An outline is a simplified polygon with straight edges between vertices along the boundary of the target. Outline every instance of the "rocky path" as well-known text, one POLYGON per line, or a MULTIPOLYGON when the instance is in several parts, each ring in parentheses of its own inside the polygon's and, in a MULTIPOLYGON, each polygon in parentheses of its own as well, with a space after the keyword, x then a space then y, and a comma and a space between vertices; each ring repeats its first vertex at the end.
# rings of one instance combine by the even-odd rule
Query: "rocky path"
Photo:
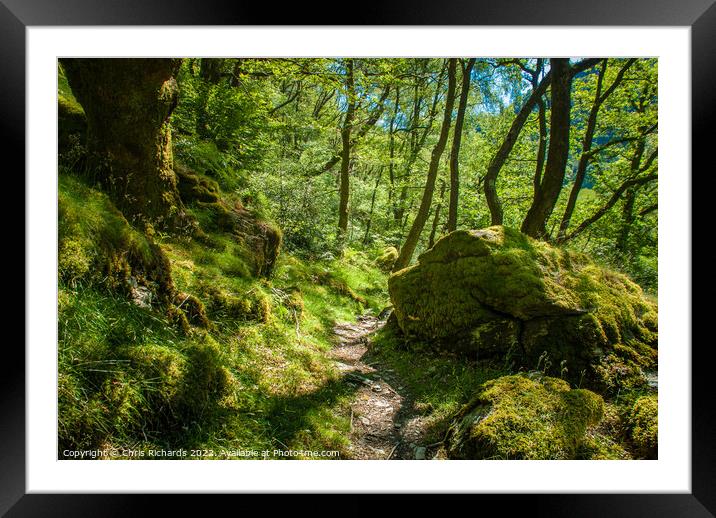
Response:
POLYGON ((373 316, 365 315, 358 318, 355 323, 339 322, 333 327, 338 341, 331 354, 346 383, 351 384, 356 390, 351 406, 351 454, 354 459, 415 459, 422 460, 432 458, 436 449, 422 444, 424 433, 424 418, 415 412, 411 396, 393 371, 371 357, 368 346, 370 335, 382 327, 386 323, 373 316))

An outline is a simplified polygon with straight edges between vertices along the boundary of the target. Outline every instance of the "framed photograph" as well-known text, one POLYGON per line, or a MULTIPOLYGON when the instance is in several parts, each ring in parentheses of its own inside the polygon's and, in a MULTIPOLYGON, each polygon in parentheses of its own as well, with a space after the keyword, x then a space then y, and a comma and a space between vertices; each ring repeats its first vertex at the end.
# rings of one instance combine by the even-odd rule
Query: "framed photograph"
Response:
POLYGON ((132 493, 528 493, 523 504, 552 514, 710 516, 714 509, 714 413, 706 387, 708 360, 692 342, 692 162, 704 153, 714 102, 711 86, 716 10, 708 0, 671 5, 549 3, 538 8, 520 0, 484 4, 358 11, 349 25, 321 22, 286 11, 271 19, 256 5, 147 2, 134 6, 2 0, 3 121, 8 149, 24 150, 26 221, 26 349, 3 389, 2 511, 18 517, 65 507, 81 515, 140 506, 132 493))

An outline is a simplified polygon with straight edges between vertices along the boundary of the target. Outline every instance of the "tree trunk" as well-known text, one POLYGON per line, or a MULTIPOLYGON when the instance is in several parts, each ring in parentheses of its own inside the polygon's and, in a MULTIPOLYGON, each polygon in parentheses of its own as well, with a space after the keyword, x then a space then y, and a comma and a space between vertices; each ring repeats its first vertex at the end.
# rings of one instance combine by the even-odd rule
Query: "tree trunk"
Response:
POLYGON ((232 87, 239 87, 241 84, 241 78, 243 62, 243 58, 236 58, 234 64, 231 78, 230 83, 232 87))
MULTIPOLYGON (((537 99, 538 111, 539 135, 539 140, 533 184, 533 201, 535 196, 536 197, 541 185, 542 173, 546 156, 547 139, 546 106, 543 97, 541 96, 537 99)), ((541 58, 537 60, 537 66, 532 81, 533 89, 538 88, 539 76, 543 69, 544 60, 541 58)))
POLYGON ((471 73, 476 60, 475 58, 470 58, 462 70, 462 86, 457 114, 455 123, 451 153, 450 158, 450 192, 447 231, 451 232, 457 229, 457 220, 459 189, 459 156, 462 132, 468 97, 470 85, 471 73))
POLYGON ((439 163, 447 143, 449 133, 454 102, 455 86, 456 58, 450 58, 448 70, 448 88, 444 116, 438 141, 432 151, 427 178, 420 207, 396 262, 392 271, 397 271, 405 267, 410 263, 421 233, 428 218, 436 181, 439 163))
POLYGON ((339 242, 345 240, 347 235, 349 198, 350 188, 350 160, 351 138, 351 131, 355 114, 355 93, 354 70, 354 63, 353 59, 348 59, 346 63, 346 94, 347 108, 341 133, 342 149, 341 153, 340 184, 339 190, 340 194, 339 207, 338 237, 339 242))
POLYGON ((497 194, 496 181, 500 171, 517 141, 518 137, 532 110, 535 105, 544 93, 552 80, 553 70, 549 71, 525 102, 515 118, 502 144, 490 162, 485 176, 484 185, 484 191, 486 199, 491 215, 491 225, 501 225, 503 222, 503 212, 502 205, 497 194))
POLYGON ((63 59, 62 63, 74 94, 84 109, 87 119, 87 141, 90 163, 97 172, 98 178, 115 203, 130 221, 150 223, 159 227, 175 229, 186 220, 174 173, 170 127, 169 123, 171 114, 176 105, 178 88, 174 78, 182 59, 63 59))
POLYGON ((201 78, 210 83, 215 85, 219 83, 222 73, 222 67, 224 62, 224 58, 202 58, 200 62, 200 69, 199 73, 201 78))
POLYGON ((562 58, 551 58, 551 65, 552 82, 551 97, 550 139, 546 166, 538 194, 535 198, 522 225, 522 231, 535 238, 542 239, 546 237, 546 224, 555 206, 561 190, 567 163, 569 148, 570 111, 571 100, 570 96, 572 73, 570 69, 568 59, 562 58))
POLYGON ((435 238, 437 234, 437 231, 439 224, 440 215, 442 207, 446 185, 446 184, 441 178, 440 201, 436 207, 433 221, 431 231, 429 237, 428 244, 428 248, 432 248, 435 242, 435 238))
MULTIPOLYGON (((623 256, 626 254, 630 229, 635 220, 634 209, 636 198, 637 185, 626 189, 623 213, 623 219, 621 228, 617 237, 616 248, 618 253, 623 256)), ((633 174, 638 174, 646 147, 645 139, 637 142, 636 148, 630 164, 630 169, 633 174)))
POLYGON ((605 73, 607 68, 607 61, 605 60, 598 76, 594 101, 588 118, 582 146, 582 151, 575 178, 560 226, 558 240, 563 238, 569 225, 576 203, 577 199, 585 178, 590 157, 588 153, 591 149, 593 139, 596 128, 596 124, 598 112, 601 105, 601 90, 605 73))
POLYGON ((414 101, 413 112, 410 123, 409 154, 404 170, 403 183, 398 201, 397 208, 394 212, 394 219, 401 227, 401 234, 408 216, 405 211, 408 192, 408 184, 410 180, 411 170, 430 133, 435 118, 437 114, 437 110, 440 92, 442 91, 445 67, 443 67, 437 81, 431 107, 425 123, 421 133, 418 132, 418 126, 422 102, 422 97, 419 93, 420 82, 417 78, 414 87, 414 101))
POLYGON ((374 187, 372 192, 370 209, 364 237, 363 244, 366 245, 369 241, 370 231, 371 229, 374 211, 377 191, 382 177, 383 169, 382 167, 378 169, 378 173, 374 187))
POLYGON ((395 195, 395 143, 395 126, 400 104, 400 89, 396 87, 396 95, 394 109, 390 120, 389 127, 389 187, 388 196, 389 206, 394 215, 396 210, 395 195))
POLYGON ((532 195, 536 197, 541 186, 542 174, 546 157, 547 141, 546 106, 544 100, 540 98, 538 101, 538 107, 539 111, 538 115, 539 123, 539 140, 533 184, 534 189, 532 195))

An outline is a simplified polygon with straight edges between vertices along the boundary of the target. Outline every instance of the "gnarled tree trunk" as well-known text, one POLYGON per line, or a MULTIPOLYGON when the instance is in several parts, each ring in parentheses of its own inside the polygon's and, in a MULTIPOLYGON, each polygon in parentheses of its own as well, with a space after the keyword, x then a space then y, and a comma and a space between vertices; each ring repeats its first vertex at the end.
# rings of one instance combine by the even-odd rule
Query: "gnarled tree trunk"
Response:
POLYGON ((174 173, 169 119, 177 101, 178 88, 174 77, 181 63, 180 59, 92 59, 65 59, 61 61, 74 94, 84 109, 87 119, 87 140, 90 167, 96 172, 98 179, 115 203, 130 221, 154 224, 161 228, 177 228, 185 219, 183 207, 177 188, 177 181, 174 173))

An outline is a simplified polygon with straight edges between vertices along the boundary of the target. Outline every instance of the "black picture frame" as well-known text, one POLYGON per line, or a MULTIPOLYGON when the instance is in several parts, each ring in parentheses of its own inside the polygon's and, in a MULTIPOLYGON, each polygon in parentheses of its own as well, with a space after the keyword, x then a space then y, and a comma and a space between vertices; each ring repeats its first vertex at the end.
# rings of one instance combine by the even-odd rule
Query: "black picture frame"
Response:
MULTIPOLYGON (((25 170, 25 31, 28 26, 99 25, 341 25, 347 20, 352 25, 434 25, 691 26, 692 108, 692 164, 711 164, 706 156, 713 144, 709 130, 715 115, 714 68, 716 53, 716 5, 713 0, 554 0, 539 2, 532 0, 442 1, 380 2, 355 8, 349 19, 340 15, 335 5, 287 4, 268 12, 262 2, 211 0, 104 0, 0 0, 0 93, 2 140, 5 151, 18 159, 16 170, 25 170)), ((716 411, 711 399, 710 380, 713 375, 708 355, 711 343, 692 345, 692 493, 686 494, 508 495, 511 511, 523 506, 530 508, 530 514, 558 516, 712 516, 716 511, 716 411)), ((25 363, 23 351, 16 351, 0 379, 0 513, 10 516, 43 515, 99 516, 126 515, 144 510, 146 497, 139 495, 28 495, 25 490, 25 363)), ((163 500, 165 514, 185 500, 174 495, 163 500)), ((480 498, 506 498, 495 495, 480 495, 480 498)), ((19 348, 7 341, 4 349, 19 348)))

